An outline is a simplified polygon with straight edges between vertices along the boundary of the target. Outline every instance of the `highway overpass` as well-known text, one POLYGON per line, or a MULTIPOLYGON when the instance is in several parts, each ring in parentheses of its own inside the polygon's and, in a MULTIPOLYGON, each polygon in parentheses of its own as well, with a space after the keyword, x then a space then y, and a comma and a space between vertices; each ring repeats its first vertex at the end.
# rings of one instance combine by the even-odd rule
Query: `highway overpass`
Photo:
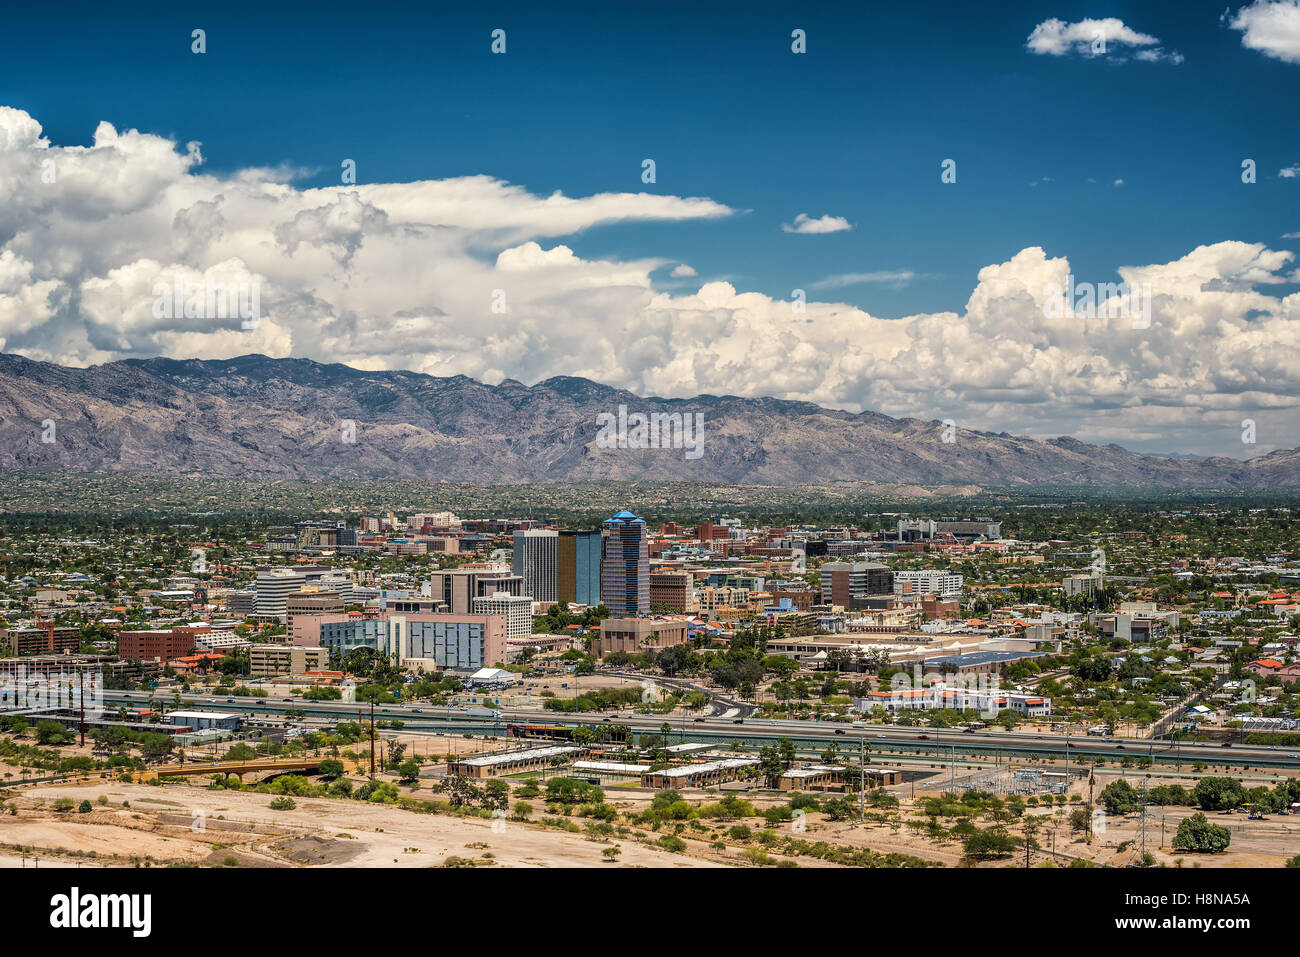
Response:
MULTIPOLYGON (((950 730, 870 725, 855 727, 843 723, 770 719, 685 718, 659 715, 567 714, 552 711, 509 709, 499 718, 469 715, 456 710, 432 705, 375 705, 375 721, 401 721, 405 731, 503 737, 508 722, 591 726, 626 725, 638 733, 659 733, 664 723, 670 723, 672 744, 683 741, 715 743, 724 747, 735 742, 751 748, 776 742, 781 737, 791 738, 802 748, 812 750, 835 744, 842 752, 857 752, 862 741, 871 753, 909 755, 945 760, 954 756, 973 755, 1028 761, 1048 759, 1111 760, 1150 758, 1153 765, 1187 766, 1198 760, 1213 765, 1300 770, 1300 748, 1236 745, 1232 747, 1136 738, 1102 738, 1083 736, 1039 735, 998 729, 966 733, 950 730)), ((333 722, 368 720, 369 704, 260 698, 186 697, 183 708, 274 716, 290 710, 333 722)), ((106 706, 140 707, 157 698, 146 692, 105 691, 106 706)))

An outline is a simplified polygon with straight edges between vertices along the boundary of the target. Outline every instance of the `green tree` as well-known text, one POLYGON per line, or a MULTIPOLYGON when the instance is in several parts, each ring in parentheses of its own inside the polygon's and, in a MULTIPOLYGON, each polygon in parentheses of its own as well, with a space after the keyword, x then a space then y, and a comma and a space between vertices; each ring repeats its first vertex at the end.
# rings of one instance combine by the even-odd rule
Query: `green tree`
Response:
POLYGON ((1228 848, 1231 838, 1230 831, 1226 828, 1209 822, 1203 813, 1197 812, 1181 822, 1173 841, 1173 850, 1203 853, 1220 853, 1228 848))
POLYGON ((1246 790, 1239 780, 1226 776, 1207 776, 1200 779, 1193 790, 1192 795, 1202 810, 1213 811, 1234 809, 1240 806, 1247 798, 1246 790))
POLYGON ((1122 815, 1134 812, 1140 809, 1141 803, 1141 794, 1126 780, 1122 778, 1113 781, 1104 788, 1100 796, 1100 800, 1108 814, 1115 815, 1122 815))

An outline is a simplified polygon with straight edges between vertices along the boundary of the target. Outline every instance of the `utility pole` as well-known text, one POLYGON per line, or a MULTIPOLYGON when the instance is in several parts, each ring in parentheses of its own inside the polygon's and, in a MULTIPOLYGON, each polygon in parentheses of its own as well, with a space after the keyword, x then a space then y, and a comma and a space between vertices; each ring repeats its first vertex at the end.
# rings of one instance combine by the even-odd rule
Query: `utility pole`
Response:
POLYGON ((1144 778, 1142 791, 1141 806, 1141 859, 1144 860, 1146 855, 1146 818, 1147 796, 1147 785, 1149 781, 1149 775, 1144 778))
POLYGON ((84 748, 85 742, 85 717, 84 694, 84 668, 78 668, 79 686, 80 726, 80 746, 84 748))
POLYGON ((1093 805, 1094 773, 1090 770, 1089 775, 1089 792, 1087 822, 1087 837, 1088 843, 1091 843, 1092 833, 1092 817, 1094 812, 1093 805))
POLYGON ((865 823, 865 741, 860 737, 860 821, 865 823))
POLYGON ((375 767, 375 728, 374 707, 376 694, 375 693, 375 680, 376 670, 374 657, 372 660, 372 667, 370 700, 370 776, 372 780, 376 774, 375 767))

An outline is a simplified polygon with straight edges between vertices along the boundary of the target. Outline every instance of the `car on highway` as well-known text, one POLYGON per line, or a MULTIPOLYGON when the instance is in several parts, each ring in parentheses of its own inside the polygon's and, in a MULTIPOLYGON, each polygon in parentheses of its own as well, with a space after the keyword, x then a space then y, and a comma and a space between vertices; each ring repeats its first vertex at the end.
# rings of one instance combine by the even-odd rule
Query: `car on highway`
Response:
POLYGON ((1230 748, 1233 746, 1231 742, 1226 742, 1226 741, 1221 744, 1221 747, 1226 748, 1230 748))
POLYGON ((422 709, 416 708, 412 708, 412 713, 414 713, 418 714, 423 713, 422 709))
POLYGON ((695 723, 702 723, 706 721, 706 718, 702 717, 695 717, 691 720, 695 723))
POLYGON ((233 698, 227 698, 225 699, 226 703, 234 703, 235 699, 233 698))
POLYGON ((842 735, 846 734, 845 730, 841 728, 834 729, 834 733, 838 735, 842 735))
POLYGON ((968 734, 974 734, 976 729, 969 727, 963 729, 963 733, 968 734))
POLYGON ((743 718, 734 719, 732 723, 736 725, 741 725, 745 722, 743 718))
POLYGON ((926 734, 918 734, 918 740, 929 740, 930 735, 926 734))

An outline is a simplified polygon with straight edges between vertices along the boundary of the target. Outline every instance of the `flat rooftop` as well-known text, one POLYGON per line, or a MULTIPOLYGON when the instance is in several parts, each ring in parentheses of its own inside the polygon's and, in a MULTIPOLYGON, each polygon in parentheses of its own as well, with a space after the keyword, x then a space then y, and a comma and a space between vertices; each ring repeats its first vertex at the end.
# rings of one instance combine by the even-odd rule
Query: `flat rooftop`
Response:
POLYGON ((749 759, 731 758, 703 764, 697 764, 662 770, 654 773, 671 778, 687 777, 696 774, 720 770, 732 770, 760 764, 757 759, 749 759))
POLYGON ((642 774, 650 771, 652 766, 647 764, 632 764, 616 762, 584 761, 576 761, 571 765, 575 771, 591 771, 613 773, 642 774))
POLYGON ((483 767, 510 763, 522 760, 530 760, 543 759, 558 755, 564 755, 585 750, 580 747, 568 745, 556 745, 552 746, 497 753, 459 760, 457 763, 468 766, 483 767))

